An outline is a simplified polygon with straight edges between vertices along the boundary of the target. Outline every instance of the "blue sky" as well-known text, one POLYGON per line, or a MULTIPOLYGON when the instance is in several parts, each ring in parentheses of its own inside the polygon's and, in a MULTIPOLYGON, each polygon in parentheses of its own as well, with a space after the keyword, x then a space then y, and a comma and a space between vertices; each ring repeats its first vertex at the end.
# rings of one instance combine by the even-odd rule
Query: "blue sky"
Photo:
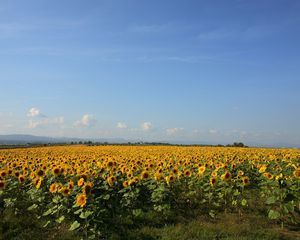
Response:
POLYGON ((289 0, 222 0, 216 1, 184 0, 88 0, 59 0, 1 0, 0 5, 0 134, 21 133, 52 136, 123 138, 135 140, 229 143, 241 141, 247 144, 300 146, 300 14, 300 2, 289 0))

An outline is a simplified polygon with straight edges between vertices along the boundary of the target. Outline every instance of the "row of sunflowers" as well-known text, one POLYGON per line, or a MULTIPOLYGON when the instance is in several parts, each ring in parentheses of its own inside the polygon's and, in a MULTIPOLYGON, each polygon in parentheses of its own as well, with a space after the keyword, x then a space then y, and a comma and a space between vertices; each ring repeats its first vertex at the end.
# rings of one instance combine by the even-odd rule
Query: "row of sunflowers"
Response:
POLYGON ((57 146, 49 147, 0 150, 0 202, 3 212, 6 207, 13 207, 17 215, 25 211, 30 211, 34 217, 41 219, 46 227, 64 222, 70 223, 70 230, 85 232, 91 239, 110 231, 111 226, 124 222, 133 222, 137 218, 154 212, 166 218, 189 212, 195 212, 214 217, 220 212, 237 212, 241 214, 248 211, 260 211, 274 221, 295 223, 299 222, 300 204, 300 149, 270 149, 248 148, 153 146, 57 146))

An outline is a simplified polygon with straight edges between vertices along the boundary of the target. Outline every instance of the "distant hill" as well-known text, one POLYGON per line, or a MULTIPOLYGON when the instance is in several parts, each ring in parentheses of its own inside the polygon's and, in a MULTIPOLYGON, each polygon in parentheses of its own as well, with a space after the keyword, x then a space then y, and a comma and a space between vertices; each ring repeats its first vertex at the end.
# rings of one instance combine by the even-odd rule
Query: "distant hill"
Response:
POLYGON ((0 135, 0 144, 4 145, 9 144, 7 145, 14 144, 41 144, 52 143, 50 144, 59 143, 63 143, 80 142, 84 142, 88 141, 104 143, 104 142, 115 143, 127 143, 128 141, 124 139, 120 138, 78 138, 58 137, 37 136, 32 135, 20 134, 11 134, 9 135, 0 135))

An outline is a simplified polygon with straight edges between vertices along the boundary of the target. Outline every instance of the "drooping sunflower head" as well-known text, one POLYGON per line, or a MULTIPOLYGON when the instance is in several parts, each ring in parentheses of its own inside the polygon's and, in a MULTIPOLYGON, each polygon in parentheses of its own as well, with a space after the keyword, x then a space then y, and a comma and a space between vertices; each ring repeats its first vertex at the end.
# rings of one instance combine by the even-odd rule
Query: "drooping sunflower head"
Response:
POLYGON ((0 189, 4 189, 6 184, 5 185, 5 181, 1 180, 0 183, 0 189))
POLYGON ((83 190, 86 195, 89 195, 91 193, 93 185, 91 182, 89 182, 84 185, 84 189, 83 190))

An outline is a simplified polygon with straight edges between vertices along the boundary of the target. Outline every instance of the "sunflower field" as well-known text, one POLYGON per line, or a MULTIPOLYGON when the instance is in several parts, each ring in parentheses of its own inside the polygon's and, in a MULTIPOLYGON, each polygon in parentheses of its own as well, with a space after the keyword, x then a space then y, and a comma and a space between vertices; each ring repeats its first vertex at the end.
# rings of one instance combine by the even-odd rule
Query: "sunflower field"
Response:
POLYGON ((300 149, 280 149, 172 146, 77 146, 58 146, 0 150, 0 212, 3 216, 8 208, 17 216, 26 214, 39 221, 45 229, 65 225, 69 230, 79 234, 85 239, 95 239, 104 238, 115 232, 121 232, 137 223, 159 224, 169 222, 176 217, 196 214, 214 218, 221 213, 235 213, 242 215, 248 212, 256 212, 281 225, 290 224, 299 225, 300 213, 300 149), (159 222, 152 223, 155 216, 159 216, 159 222))

